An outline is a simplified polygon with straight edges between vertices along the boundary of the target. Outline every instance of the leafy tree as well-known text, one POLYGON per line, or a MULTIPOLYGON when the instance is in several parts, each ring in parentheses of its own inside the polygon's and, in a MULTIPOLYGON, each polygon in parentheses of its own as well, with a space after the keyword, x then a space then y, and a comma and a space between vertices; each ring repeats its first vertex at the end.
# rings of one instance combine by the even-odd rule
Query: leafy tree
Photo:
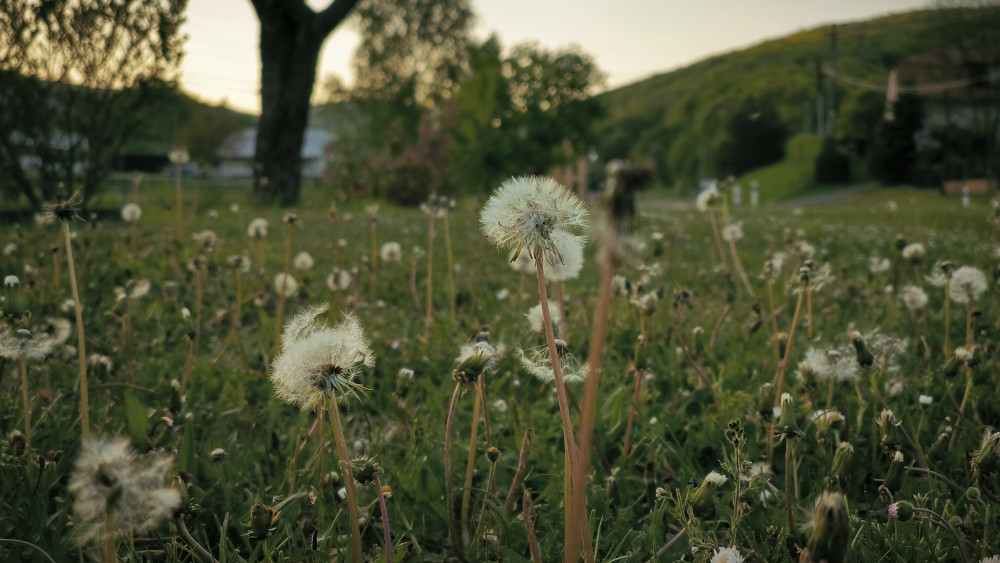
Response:
POLYGON ((514 174, 544 173, 554 166, 586 154, 596 141, 591 125, 603 112, 603 104, 591 94, 605 79, 591 57, 575 46, 549 52, 532 43, 517 44, 506 57, 502 58, 499 43, 493 38, 473 50, 471 75, 462 82, 455 99, 461 108, 453 161, 458 179, 474 189, 488 189, 505 177, 514 174))
POLYGON ((280 201, 288 205, 298 199, 301 181, 301 152, 310 109, 310 99, 313 91, 320 48, 329 34, 345 19, 359 0, 336 0, 320 12, 313 11, 304 0, 251 0, 260 22, 261 90, 261 114, 258 126, 255 166, 257 172, 253 189, 255 198, 260 201, 280 201))
POLYGON ((725 135, 716 153, 716 170, 723 175, 739 175, 752 169, 779 161, 784 157, 784 148, 788 133, 775 105, 766 99, 759 100, 752 97, 748 97, 731 106, 725 119, 723 127, 725 135))
POLYGON ((914 135, 923 125, 924 113, 921 99, 913 95, 903 95, 893 104, 891 119, 883 119, 877 126, 873 142, 868 154, 868 168, 873 177, 887 184, 898 184, 911 180, 911 172, 916 160, 916 147, 914 135))
POLYGON ((79 190, 85 199, 93 195, 109 172, 117 153, 142 121, 143 113, 169 90, 171 74, 181 60, 184 37, 179 30, 187 0, 121 0, 114 2, 95 0, 28 2, 21 0, 0 0, 0 99, 4 105, 0 115, 0 188, 9 195, 22 194, 36 210, 44 201, 79 190))

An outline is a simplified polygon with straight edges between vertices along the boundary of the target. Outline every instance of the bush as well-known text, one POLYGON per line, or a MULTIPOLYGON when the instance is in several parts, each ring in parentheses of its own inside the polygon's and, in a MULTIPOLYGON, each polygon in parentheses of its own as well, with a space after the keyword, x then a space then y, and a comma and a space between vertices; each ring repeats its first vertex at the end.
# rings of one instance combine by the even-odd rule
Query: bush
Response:
POLYGON ((826 183, 830 184, 845 183, 851 181, 851 161, 848 155, 841 151, 836 141, 832 138, 826 138, 823 143, 822 149, 815 162, 815 178, 817 183, 826 183))

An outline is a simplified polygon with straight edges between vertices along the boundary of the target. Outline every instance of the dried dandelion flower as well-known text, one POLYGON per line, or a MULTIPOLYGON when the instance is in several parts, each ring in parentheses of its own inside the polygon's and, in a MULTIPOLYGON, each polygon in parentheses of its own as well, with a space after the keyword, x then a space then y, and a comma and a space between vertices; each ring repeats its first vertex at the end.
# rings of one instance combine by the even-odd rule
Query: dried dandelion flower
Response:
POLYGON ((830 563, 842 563, 847 560, 849 543, 850 524, 846 497, 841 493, 825 491, 817 499, 811 520, 805 527, 811 531, 807 545, 809 550, 811 561, 826 561, 830 563))
POLYGON ((880 274, 889 271, 891 264, 888 259, 877 256, 873 256, 869 258, 869 271, 874 274, 880 274))
POLYGON ((337 268, 335 267, 327 277, 327 285, 330 290, 335 292, 349 289, 353 281, 353 276, 348 270, 337 268))
POLYGON ((141 218, 142 212, 141 207, 135 203, 126 203, 121 210, 121 216, 124 221, 130 223, 136 222, 141 218))
POLYGON ((901 252, 902 257, 905 259, 915 263, 920 261, 926 254, 926 247, 921 243, 917 242, 906 245, 901 252))
POLYGON ((357 319, 351 315, 344 315, 336 326, 331 327, 317 320, 318 316, 327 311, 328 305, 324 305, 303 309, 286 324, 281 339, 281 353, 274 361, 270 377, 275 386, 276 395, 284 401, 298 406, 303 410, 315 407, 320 399, 331 396, 344 403, 364 392, 364 387, 355 380, 364 367, 371 367, 375 365, 373 353, 357 319))
MULTIPOLYGON (((558 281, 565 281, 575 279, 578 277, 583 267, 584 261, 583 245, 575 242, 567 245, 558 244, 558 255, 562 257, 562 261, 556 261, 546 268, 546 278, 558 281)), ((534 274, 535 270, 534 263, 529 261, 530 274, 534 274)))
POLYGON ((922 309, 928 303, 928 295, 921 287, 910 284, 906 284, 902 289, 900 296, 905 306, 909 309, 914 311, 922 309))
POLYGON ((269 224, 267 220, 261 217, 257 217, 250 222, 247 229, 248 236, 259 240, 267 237, 269 224))
POLYGON ((312 268, 314 264, 314 260, 308 252, 302 251, 296 255, 293 261, 294 267, 299 270, 308 270, 312 268))
POLYGON ((51 354, 57 346, 62 344, 45 333, 35 334, 26 329, 19 329, 13 335, 6 332, 0 332, 0 357, 16 360, 40 360, 51 354))
POLYGON ((721 236, 723 240, 735 242, 744 238, 744 234, 742 221, 731 223, 722 228, 721 236))
POLYGON ((483 233, 493 244, 502 249, 516 248, 514 259, 526 248, 531 257, 538 259, 537 251, 550 263, 564 262, 562 254, 567 246, 584 246, 584 237, 574 233, 588 225, 588 213, 584 204, 578 197, 552 178, 536 176, 510 178, 502 184, 486 203, 480 215, 480 223, 483 233))
POLYGON ((973 267, 967 266, 963 266, 954 271, 951 277, 950 294, 951 300, 957 303, 964 304, 977 301, 986 290, 988 286, 986 278, 982 271, 973 267))
POLYGON ((282 291, 285 297, 290 297, 295 295, 298 291, 298 283, 295 278, 290 275, 284 273, 280 273, 274 276, 274 290, 281 295, 282 291))
POLYGON ((155 454, 148 456, 142 463, 125 438, 89 439, 84 443, 82 452, 75 462, 75 469, 67 490, 75 497, 73 506, 76 517, 74 536, 78 544, 82 545, 103 538, 106 515, 111 511, 114 529, 121 532, 146 532, 173 513, 181 501, 178 491, 165 485, 171 458, 155 454))
POLYGON ((481 375, 495 366, 502 352, 485 337, 475 342, 464 344, 460 349, 459 356, 455 359, 456 367, 451 374, 456 382, 468 385, 476 382, 481 375))
POLYGON ((402 251, 400 243, 392 241, 381 244, 379 252, 379 257, 382 262, 396 262, 401 259, 402 251))
POLYGON ((211 249, 218 245, 220 239, 214 231, 209 230, 206 230, 193 234, 192 238, 197 245, 207 249, 211 249))
POLYGON ((710 206, 721 199, 721 195, 715 183, 712 183, 709 187, 701 191, 696 198, 696 207, 701 212, 707 212, 710 206))
MULTIPOLYGON (((541 381, 545 383, 554 381, 554 374, 548 346, 540 346, 526 350, 519 349, 517 354, 524 369, 541 381)), ((567 343, 557 338, 555 344, 560 363, 562 376, 565 384, 585 381, 589 369, 588 364, 583 364, 570 353, 567 343)))

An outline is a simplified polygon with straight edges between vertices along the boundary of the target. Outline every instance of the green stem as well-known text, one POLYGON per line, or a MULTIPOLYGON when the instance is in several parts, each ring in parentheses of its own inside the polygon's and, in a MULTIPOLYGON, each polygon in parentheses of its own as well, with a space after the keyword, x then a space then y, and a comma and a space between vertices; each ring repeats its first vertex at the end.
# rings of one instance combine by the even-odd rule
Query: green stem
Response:
POLYGON ((80 404, 79 408, 81 419, 81 435, 84 442, 89 438, 90 429, 89 414, 89 403, 84 325, 82 314, 82 308, 76 274, 69 226, 68 222, 63 221, 62 225, 67 253, 67 257, 72 293, 74 304, 78 342, 77 346, 78 358, 78 374, 80 390, 80 404))
POLYGON ((362 548, 357 499, 355 489, 349 454, 343 429, 336 397, 330 397, 329 402, 329 408, 336 444, 343 483, 345 488, 351 531, 351 559, 353 563, 362 563, 364 558, 362 548))
POLYGON ((932 518, 932 522, 947 531, 952 537, 956 543, 959 549, 961 557, 964 562, 970 562, 971 560, 965 546, 963 541, 953 528, 948 523, 944 518, 932 510, 919 507, 912 507, 915 513, 928 515, 932 518))

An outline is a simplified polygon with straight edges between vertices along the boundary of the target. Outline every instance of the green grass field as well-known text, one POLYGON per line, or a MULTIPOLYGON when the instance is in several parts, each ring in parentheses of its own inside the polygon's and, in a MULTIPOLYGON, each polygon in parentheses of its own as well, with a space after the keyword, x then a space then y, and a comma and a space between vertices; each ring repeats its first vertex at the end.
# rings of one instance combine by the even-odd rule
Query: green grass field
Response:
MULTIPOLYGON (((714 236, 711 222, 726 223, 724 213, 642 206, 617 272, 632 292, 612 296, 586 498, 596 561, 725 561, 721 548, 735 548, 747 562, 808 561, 975 561, 1000 554, 998 358, 998 232, 987 197, 964 209, 958 200, 916 190, 874 189, 832 204, 795 210, 772 207, 727 211, 745 234, 731 247, 714 236), (984 271, 988 288, 974 303, 952 303, 945 332, 945 290, 925 280, 943 260, 984 271), (780 360, 786 352, 788 404, 773 417, 780 360), (910 311, 899 297, 906 285, 922 286, 928 297, 925 307, 910 311), (858 367, 851 335, 857 330, 876 359, 872 366, 858 367), (917 261, 902 258, 896 238, 923 245, 926 255, 917 261), (799 300, 800 268, 809 264, 816 289, 799 300), (845 381, 815 373, 816 361, 838 362, 845 381), (954 360, 954 347, 970 345, 972 360, 954 360), (636 341, 643 332, 645 358, 636 365, 636 341), (903 501, 903 517, 890 519, 888 506, 903 501), (873 256, 889 260, 885 271, 869 268, 873 256), (781 256, 784 264, 769 279, 763 272, 781 256), (725 481, 703 480, 715 470, 725 481)), ((289 227, 281 221, 286 210, 253 207, 243 187, 207 185, 185 188, 185 207, 178 223, 171 183, 149 181, 135 194, 113 188, 96 203, 106 213, 70 224, 85 332, 88 361, 90 425, 95 436, 126 436, 138 453, 159 452, 170 458, 167 485, 180 492, 180 506, 146 531, 119 531, 112 556, 135 561, 345 561, 352 541, 330 421, 277 400, 269 375, 279 320, 274 276, 283 270, 289 227), (237 275, 227 258, 245 254, 253 265, 240 276, 240 316, 236 320, 237 275), (126 200, 140 204, 143 216, 131 227, 116 214, 126 200), (258 244, 246 231, 255 216, 269 220, 269 234, 258 244), (207 229, 221 240, 208 248, 191 237, 207 229), (149 293, 120 300, 145 280, 149 293)), ((535 278, 518 272, 479 233, 481 201, 463 200, 435 225, 432 269, 433 322, 424 340, 429 216, 380 203, 373 223, 369 201, 342 201, 318 187, 308 187, 293 230, 292 255, 308 251, 315 265, 291 271, 299 287, 284 305, 284 321, 308 305, 328 303, 327 323, 348 312, 358 316, 376 360, 359 375, 366 392, 341 410, 351 456, 375 458, 381 483, 392 488, 387 508, 395 561, 531 561, 529 540, 536 537, 542 561, 560 561, 564 550, 564 449, 555 389, 523 371, 515 350, 544 346, 545 338, 530 329, 524 314, 539 301, 535 278), (445 481, 446 422, 459 347, 484 326, 504 353, 494 369, 483 376, 484 416, 469 458, 476 390, 469 388, 457 400, 452 436, 450 491, 445 481), (507 504, 526 430, 531 432, 523 482, 533 501, 531 534, 518 490, 507 504), (403 248, 399 262, 381 261, 376 249, 393 240, 403 248), (326 281, 334 267, 351 273, 351 284, 333 291, 326 281), (467 459, 474 460, 465 519, 462 508, 467 459), (447 246, 451 245, 454 297, 449 285, 447 246), (449 540, 449 510, 461 533, 449 540), (500 449, 494 466, 485 454, 490 445, 500 449)), ((26 364, 32 435, 25 448, 24 391, 15 352, 0 364, 0 560, 76 561, 107 554, 100 541, 81 544, 87 524, 69 485, 82 445, 75 327, 67 343, 26 364)), ((7 317, 3 331, 43 333, 50 317, 75 321, 61 226, 37 227, 28 214, 0 226, 0 274, 20 277, 19 294, 5 287, 4 312, 23 302, 31 318, 7 317)), ((563 282, 568 351, 585 362, 593 328, 600 269, 592 240, 580 278, 563 282)), ((372 561, 387 561, 377 486, 358 486, 363 550, 372 561)), ((570 393, 581 402, 582 385, 570 384, 570 393)))

